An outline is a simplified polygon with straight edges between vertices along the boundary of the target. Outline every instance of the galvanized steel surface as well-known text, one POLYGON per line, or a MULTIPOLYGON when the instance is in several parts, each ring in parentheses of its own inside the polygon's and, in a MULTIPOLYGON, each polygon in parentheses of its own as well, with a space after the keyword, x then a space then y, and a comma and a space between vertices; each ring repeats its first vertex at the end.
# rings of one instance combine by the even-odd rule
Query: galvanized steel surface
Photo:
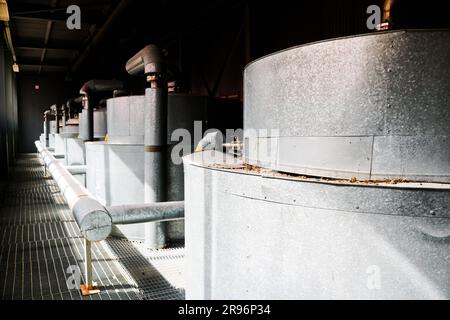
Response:
POLYGON ((107 102, 108 143, 129 144, 144 144, 144 105, 146 101, 146 96, 129 96, 127 97, 120 97, 108 99, 107 102))
POLYGON ((120 225, 132 224, 155 221, 169 221, 183 219, 184 217, 184 201, 178 201, 174 202, 165 202, 145 204, 120 205, 106 208, 111 216, 113 224, 120 225))
POLYGON ((185 167, 186 195, 185 202, 187 299, 450 299, 450 249, 448 242, 450 235, 450 186, 439 184, 406 184, 385 186, 327 183, 225 170, 212 167, 211 152, 192 154, 184 159, 185 167))
MULTIPOLYGON (((93 111, 94 138, 97 139, 103 140, 107 133, 107 113, 106 109, 99 109, 93 111)), ((87 123, 88 119, 88 110, 84 109, 80 114, 79 133, 79 138, 84 140, 88 140, 88 127, 87 123)))
POLYGON ((244 119, 245 129, 277 129, 279 132, 259 131, 254 139, 246 139, 246 158, 249 163, 266 166, 273 169, 296 173, 331 177, 372 179, 399 178, 422 181, 450 182, 450 81, 450 30, 424 31, 409 30, 378 33, 330 40, 301 46, 285 50, 260 59, 248 65, 244 73, 245 100, 244 119))

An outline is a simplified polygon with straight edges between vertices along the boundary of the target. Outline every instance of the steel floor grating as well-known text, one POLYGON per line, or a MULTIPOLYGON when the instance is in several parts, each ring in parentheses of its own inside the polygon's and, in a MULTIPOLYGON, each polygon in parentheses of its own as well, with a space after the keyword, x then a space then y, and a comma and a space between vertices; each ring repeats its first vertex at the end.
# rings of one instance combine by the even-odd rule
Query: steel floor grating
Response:
POLYGON ((40 161, 35 155, 23 155, 18 160, 13 174, 4 191, 0 196, 0 299, 5 300, 25 299, 48 300, 109 300, 184 299, 184 281, 182 273, 184 258, 184 246, 175 244, 172 248, 160 250, 148 250, 141 243, 113 238, 94 244, 92 248, 93 266, 93 277, 102 290, 100 294, 87 297, 81 297, 79 290, 70 288, 72 271, 81 271, 81 281, 84 268, 83 251, 84 242, 57 186, 52 179, 44 176, 44 171, 40 161))

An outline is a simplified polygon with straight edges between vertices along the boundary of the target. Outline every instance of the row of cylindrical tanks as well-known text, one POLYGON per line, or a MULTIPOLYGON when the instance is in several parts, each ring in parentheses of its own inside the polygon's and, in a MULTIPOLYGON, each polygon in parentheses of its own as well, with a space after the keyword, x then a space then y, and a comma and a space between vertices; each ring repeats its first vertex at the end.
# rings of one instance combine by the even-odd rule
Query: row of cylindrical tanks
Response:
MULTIPOLYGON (((78 146, 86 165, 86 185, 104 205, 150 202, 184 199, 185 228, 181 223, 121 226, 115 229, 114 234, 147 241, 148 245, 159 248, 166 238, 178 240, 184 236, 186 245, 186 298, 193 299, 372 299, 450 298, 450 53, 450 32, 446 30, 399 30, 330 40, 296 47, 258 59, 247 66, 244 72, 244 111, 242 135, 224 143, 210 134, 202 138, 205 130, 213 127, 234 129, 240 127, 241 109, 232 102, 187 95, 168 95, 166 104, 162 60, 154 46, 146 47, 129 61, 126 68, 131 74, 144 73, 148 84, 145 96, 109 98, 106 109, 106 139, 84 143, 81 137, 66 138, 66 145, 78 146), (184 141, 190 148, 183 155, 183 164, 173 162, 173 133, 180 127, 195 137, 194 120, 202 123, 200 138, 184 141), (222 153, 224 145, 242 151, 242 155, 222 153), (204 150, 207 144, 214 145, 213 150, 204 150)), ((86 116, 78 116, 81 127, 98 113, 88 106, 86 116)), ((88 124, 88 137, 100 131, 88 124)), ((68 146, 64 152, 68 160, 70 151, 68 146)))
MULTIPOLYGON (((135 204, 144 203, 145 170, 144 165, 144 109, 149 100, 144 94, 135 96, 121 96, 109 98, 93 110, 93 141, 89 141, 87 109, 82 104, 86 98, 72 99, 58 109, 55 104, 44 115, 44 132, 39 140, 67 167, 85 166, 85 171, 72 173, 104 206, 135 204)), ((175 164, 171 159, 171 155, 177 145, 182 144, 180 158, 193 151, 196 145, 208 129, 223 130, 227 128, 242 128, 242 107, 240 101, 177 93, 168 94, 167 137, 166 163, 167 173, 164 177, 167 201, 184 200, 183 168, 181 161, 175 164), (185 130, 188 136, 180 136, 173 140, 171 135, 177 130, 185 130), (185 140, 192 137, 190 141, 185 140)), ((133 240, 145 241, 145 224, 114 226, 113 235, 133 240)), ((184 241, 184 221, 166 222, 167 241, 184 241)))

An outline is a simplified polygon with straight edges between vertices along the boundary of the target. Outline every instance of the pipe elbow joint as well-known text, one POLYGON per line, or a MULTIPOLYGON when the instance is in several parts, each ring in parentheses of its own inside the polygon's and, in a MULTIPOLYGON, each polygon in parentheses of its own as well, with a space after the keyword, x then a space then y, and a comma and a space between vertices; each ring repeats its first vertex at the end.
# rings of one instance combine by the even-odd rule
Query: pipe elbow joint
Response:
POLYGON ((156 45, 150 44, 145 47, 133 56, 126 64, 126 70, 129 74, 134 75, 141 73, 147 74, 154 73, 166 73, 166 66, 164 56, 161 51, 156 45))
POLYGON ((121 90, 125 87, 124 86, 123 82, 118 80, 91 80, 84 83, 79 92, 81 95, 88 96, 90 92, 109 91, 117 90, 121 90))

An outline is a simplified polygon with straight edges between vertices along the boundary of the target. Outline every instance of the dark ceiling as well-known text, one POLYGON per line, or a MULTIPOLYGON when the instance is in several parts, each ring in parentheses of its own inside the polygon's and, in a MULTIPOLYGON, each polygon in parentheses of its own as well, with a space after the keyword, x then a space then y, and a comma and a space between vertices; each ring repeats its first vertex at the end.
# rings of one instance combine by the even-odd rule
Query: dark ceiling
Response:
POLYGON ((17 58, 22 73, 49 73, 62 72, 67 73, 74 64, 89 42, 99 29, 108 15, 117 3, 113 0, 96 0, 76 1, 82 11, 82 30, 69 30, 66 26, 66 20, 69 15, 66 12, 67 7, 75 2, 71 0, 15 0, 9 2, 9 7, 11 20, 10 24, 12 32, 13 43, 16 50, 17 58))
POLYGON ((187 28, 192 29, 215 14, 233 10, 235 4, 243 1, 219 1, 215 0, 195 1, 176 1, 156 0, 152 1, 130 0, 16 0, 8 2, 11 20, 12 38, 21 72, 35 74, 62 73, 71 77, 84 72, 100 61, 100 66, 112 56, 130 56, 132 52, 139 49, 135 44, 139 46, 147 41, 162 41, 166 40, 187 28), (69 16, 66 12, 67 7, 73 4, 79 5, 81 12, 82 30, 69 30, 66 26, 66 21, 69 16))
MULTIPOLYGON (((147 44, 155 43, 170 53, 167 57, 179 65, 182 55, 191 52, 190 64, 199 59, 205 60, 216 58, 215 64, 222 58, 212 57, 208 50, 213 41, 221 41, 223 45, 222 53, 230 52, 234 37, 240 32, 245 8, 250 8, 250 59, 290 46, 333 37, 369 32, 365 26, 367 6, 373 4, 383 5, 384 0, 357 0, 285 1, 268 2, 244 0, 40 0, 8 0, 11 22, 12 38, 21 72, 25 74, 58 74, 70 79, 79 80, 102 76, 121 78, 125 77, 124 65, 127 59, 147 44), (81 7, 81 30, 70 30, 66 27, 67 7, 73 3, 81 7)), ((399 11, 407 23, 404 27, 421 27, 430 25, 449 28, 450 20, 446 11, 441 9, 436 3, 446 3, 442 0, 417 1, 417 6, 411 6, 412 0, 398 0, 397 3, 410 6, 399 11)))

